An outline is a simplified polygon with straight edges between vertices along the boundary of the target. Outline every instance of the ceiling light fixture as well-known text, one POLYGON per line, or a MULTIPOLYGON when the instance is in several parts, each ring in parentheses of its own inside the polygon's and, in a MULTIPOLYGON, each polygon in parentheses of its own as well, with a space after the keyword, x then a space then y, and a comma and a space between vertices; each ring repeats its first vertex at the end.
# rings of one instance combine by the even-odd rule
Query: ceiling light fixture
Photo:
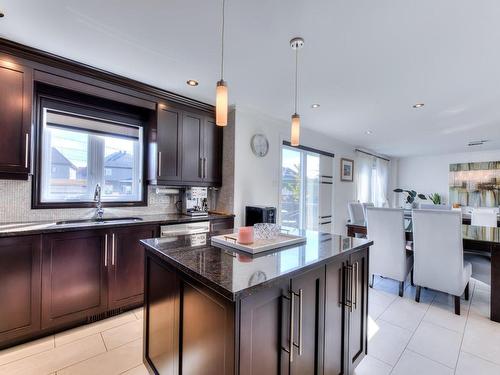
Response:
POLYGON ((295 94, 294 113, 291 117, 291 146, 299 146, 300 132, 300 116, 297 112, 298 104, 298 52, 304 45, 304 40, 299 37, 291 39, 290 44, 291 48, 296 51, 295 52, 295 94))
POLYGON ((371 135, 374 133, 370 130, 366 130, 365 134, 367 135, 371 135))
POLYGON ((191 86, 195 87, 193 86, 198 86, 199 82, 195 80, 191 79, 190 79, 186 82, 187 84, 187 85, 191 86))
POLYGON ((413 108, 420 108, 424 107, 425 104, 423 103, 417 103, 413 105, 413 108))
POLYGON ((221 42, 221 75, 220 79, 217 83, 216 88, 216 126, 227 126, 228 110, 228 95, 227 82, 223 80, 224 66, 224 42, 225 20, 225 0, 222 0, 222 19, 221 42))
POLYGON ((314 109, 321 107, 320 106, 320 104, 313 104, 310 106, 314 109))

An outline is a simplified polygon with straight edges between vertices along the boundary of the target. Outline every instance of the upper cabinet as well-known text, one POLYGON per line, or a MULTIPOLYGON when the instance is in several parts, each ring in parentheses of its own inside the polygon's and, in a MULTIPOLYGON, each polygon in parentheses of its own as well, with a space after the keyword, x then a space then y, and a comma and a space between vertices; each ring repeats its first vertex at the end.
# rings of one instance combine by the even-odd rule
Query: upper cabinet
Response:
POLYGON ((213 117, 207 113, 191 112, 162 105, 159 109, 156 131, 156 143, 157 151, 153 158, 152 163, 156 162, 155 175, 149 178, 160 185, 181 185, 220 186, 222 182, 222 128, 216 126, 213 117))
POLYGON ((0 178, 13 179, 27 179, 30 171, 31 118, 32 108, 32 96, 33 84, 32 80, 33 72, 31 68, 25 65, 18 60, 2 55, 0 59, 0 172, 0 178))

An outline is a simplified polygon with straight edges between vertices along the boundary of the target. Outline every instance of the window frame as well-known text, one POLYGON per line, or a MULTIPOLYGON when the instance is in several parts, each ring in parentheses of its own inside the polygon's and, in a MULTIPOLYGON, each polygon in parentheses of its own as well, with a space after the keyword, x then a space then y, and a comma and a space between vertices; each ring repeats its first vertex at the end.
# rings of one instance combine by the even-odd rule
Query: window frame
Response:
POLYGON ((102 207, 124 207, 147 206, 148 198, 147 170, 148 150, 148 138, 147 127, 148 121, 141 109, 135 110, 129 106, 97 98, 85 100, 84 96, 66 91, 60 95, 42 89, 37 92, 34 110, 35 125, 34 130, 35 138, 34 151, 34 173, 32 179, 32 190, 31 209, 83 208, 95 208, 96 202, 43 202, 41 190, 42 182, 42 148, 43 108, 48 107, 59 110, 112 121, 126 123, 142 127, 142 159, 142 199, 137 201, 102 201, 102 207), (105 107, 96 105, 94 101, 105 103, 105 107))

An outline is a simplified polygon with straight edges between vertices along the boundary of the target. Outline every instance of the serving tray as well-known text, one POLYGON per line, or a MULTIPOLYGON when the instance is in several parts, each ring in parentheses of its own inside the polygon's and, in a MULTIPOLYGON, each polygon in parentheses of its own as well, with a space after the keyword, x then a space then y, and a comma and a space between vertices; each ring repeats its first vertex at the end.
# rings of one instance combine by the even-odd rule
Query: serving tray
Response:
POLYGON ((257 239, 251 244, 241 244, 237 242, 238 234, 233 232, 233 234, 219 235, 211 238, 211 245, 221 245, 225 247, 235 249, 253 254, 255 254, 267 251, 297 244, 301 244, 306 242, 306 237, 281 233, 276 238, 270 239, 257 239))

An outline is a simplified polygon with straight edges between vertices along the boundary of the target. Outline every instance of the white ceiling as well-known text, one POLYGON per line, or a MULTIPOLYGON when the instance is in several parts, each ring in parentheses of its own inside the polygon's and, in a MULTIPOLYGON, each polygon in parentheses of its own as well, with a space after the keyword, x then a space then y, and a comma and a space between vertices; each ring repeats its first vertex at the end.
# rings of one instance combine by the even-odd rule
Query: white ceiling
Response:
MULTIPOLYGON (((303 125, 352 144, 393 156, 466 151, 468 141, 486 139, 491 141, 473 150, 500 149, 500 3, 496 0, 432 0, 410 1, 384 0, 227 0, 226 79, 229 85, 230 103, 256 109, 271 116, 288 120, 293 110, 293 83, 294 55, 288 44, 290 37, 302 36, 306 43, 300 55, 300 112, 303 125), (411 108, 416 102, 425 102, 425 107, 418 109, 411 108), (320 109, 310 109, 311 103, 321 103, 320 109)), ((3 0, 0 5, 7 16, 0 20, 0 36, 45 50, 206 102, 214 103, 215 82, 219 79, 220 46, 219 41, 221 0, 85 0, 3 0), (190 87, 184 82, 191 77, 200 81, 199 87, 190 87)))

